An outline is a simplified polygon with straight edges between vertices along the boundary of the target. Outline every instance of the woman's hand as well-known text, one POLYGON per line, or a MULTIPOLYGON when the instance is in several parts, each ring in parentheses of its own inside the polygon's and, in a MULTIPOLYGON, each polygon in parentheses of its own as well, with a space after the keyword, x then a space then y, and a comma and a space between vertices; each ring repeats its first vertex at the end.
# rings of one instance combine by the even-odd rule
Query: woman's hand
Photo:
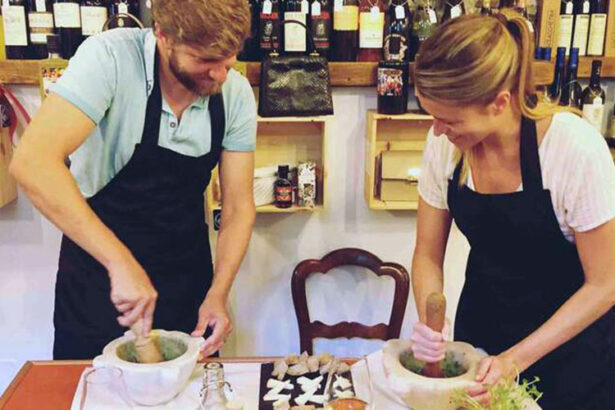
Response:
POLYGON ((468 394, 482 405, 488 408, 490 400, 488 389, 487 388, 501 382, 510 382, 515 379, 519 372, 521 371, 511 356, 505 352, 497 356, 490 356, 483 359, 479 363, 475 379, 477 386, 467 390, 468 394))

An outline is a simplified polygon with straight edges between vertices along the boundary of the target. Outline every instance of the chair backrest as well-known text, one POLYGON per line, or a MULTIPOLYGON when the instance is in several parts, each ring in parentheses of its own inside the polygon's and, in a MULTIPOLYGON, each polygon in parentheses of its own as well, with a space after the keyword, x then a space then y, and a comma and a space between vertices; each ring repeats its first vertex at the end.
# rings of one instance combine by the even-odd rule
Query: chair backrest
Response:
POLYGON ((399 264, 382 262, 379 258, 368 251, 352 248, 334 250, 319 260, 315 259, 304 260, 297 265, 293 273, 291 282, 292 296, 299 327, 301 352, 307 351, 309 354, 313 354, 313 338, 319 338, 333 339, 338 338, 357 338, 387 340, 399 337, 409 294, 409 275, 406 269, 399 264), (369 269, 378 276, 391 276, 395 282, 395 290, 390 319, 388 324, 381 323, 373 326, 368 326, 354 322, 342 322, 332 325, 327 325, 319 321, 311 321, 308 309, 306 290, 306 280, 313 273, 327 274, 333 268, 350 265, 359 266, 369 269))

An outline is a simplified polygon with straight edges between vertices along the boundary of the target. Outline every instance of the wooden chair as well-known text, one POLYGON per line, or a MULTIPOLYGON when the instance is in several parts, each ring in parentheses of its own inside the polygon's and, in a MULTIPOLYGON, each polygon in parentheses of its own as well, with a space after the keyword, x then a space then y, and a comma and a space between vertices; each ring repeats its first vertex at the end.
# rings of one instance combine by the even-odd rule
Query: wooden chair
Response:
POLYGON ((404 316, 409 293, 409 274, 403 266, 395 263, 384 263, 379 258, 367 251, 353 248, 344 248, 331 252, 319 260, 315 259, 304 260, 297 265, 293 273, 291 285, 292 291, 292 296, 299 327, 301 352, 307 351, 309 354, 313 354, 313 338, 325 338, 329 339, 357 337, 367 339, 376 339, 387 340, 399 337, 404 316), (306 292, 306 280, 312 273, 320 273, 327 274, 331 269, 347 265, 360 266, 370 270, 379 276, 391 276, 395 281, 395 289, 392 310, 388 324, 381 323, 374 326, 368 326, 354 322, 342 322, 332 325, 327 325, 319 321, 310 321, 306 292))

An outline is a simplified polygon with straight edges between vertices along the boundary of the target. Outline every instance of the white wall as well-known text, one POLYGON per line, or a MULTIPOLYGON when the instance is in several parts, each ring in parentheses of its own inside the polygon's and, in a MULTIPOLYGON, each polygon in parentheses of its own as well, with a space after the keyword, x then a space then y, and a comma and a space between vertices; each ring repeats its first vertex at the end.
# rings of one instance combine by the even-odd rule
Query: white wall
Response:
MULTIPOLYGON (((297 326, 290 291, 290 278, 295 264, 304 259, 321 257, 332 250, 344 247, 357 247, 369 250, 384 260, 397 262, 409 268, 414 245, 416 213, 369 211, 363 197, 365 112, 376 105, 373 89, 337 89, 334 93, 336 116, 332 126, 329 150, 329 205, 325 212, 258 216, 250 247, 235 283, 231 305, 236 330, 223 351, 227 356, 282 355, 299 351, 297 326)), ((18 201, 0 210, 0 392, 5 387, 25 360, 51 359, 53 298, 60 233, 35 210, 21 192, 18 201)), ((314 318, 330 323, 342 320, 357 320, 369 324, 387 320, 392 296, 392 280, 386 279, 378 280, 364 272, 340 269, 333 275, 317 275, 309 281, 310 305, 314 318)), ((453 231, 446 263, 446 292, 449 298, 449 316, 453 315, 463 277, 467 245, 458 232, 453 231)), ((342 356, 362 355, 377 349, 380 342, 351 341, 317 342, 317 350, 327 350, 342 356)), ((40 101, 37 88, 20 86, 17 91, 29 111, 34 112, 40 101)), ((408 336, 416 317, 413 300, 410 296, 402 336, 408 336)))

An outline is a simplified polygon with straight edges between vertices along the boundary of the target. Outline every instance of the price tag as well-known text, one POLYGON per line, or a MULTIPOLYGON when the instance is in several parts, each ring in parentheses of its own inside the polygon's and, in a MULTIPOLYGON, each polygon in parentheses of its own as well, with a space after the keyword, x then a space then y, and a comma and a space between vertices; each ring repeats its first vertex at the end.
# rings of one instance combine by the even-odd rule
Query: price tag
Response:
POLYGON ((454 18, 461 16, 462 13, 461 6, 458 4, 451 9, 451 17, 454 18))
POLYGON ((146 3, 146 7, 150 9, 151 9, 152 5, 152 4, 151 0, 147 0, 146 3))
POLYGON ((119 14, 128 14, 128 5, 125 3, 120 3, 118 6, 118 10, 119 14))
POLYGON ((395 7, 395 13, 396 19, 400 20, 405 18, 405 10, 403 6, 399 6, 399 5, 395 7))
POLYGON ((602 98, 599 96, 594 99, 593 104, 595 106, 602 106, 603 104, 602 98))
POLYGON ((45 0, 36 0, 36 12, 46 12, 46 4, 45 0))
POLYGON ((312 3, 312 10, 311 12, 312 16, 320 16, 321 14, 321 6, 319 2, 318 1, 314 1, 316 2, 312 3))
POLYGON ((568 3, 567 1, 566 7, 565 14, 572 14, 573 12, 573 4, 570 0, 568 3))
POLYGON ((370 17, 372 21, 376 21, 379 19, 380 9, 377 7, 379 6, 373 6, 370 10, 370 17))
POLYGON ((428 14, 430 22, 434 24, 437 24, 437 18, 436 14, 434 10, 430 8, 428 11, 428 14))
POLYGON ((307 0, 303 0, 301 4, 301 12, 304 14, 309 14, 309 3, 307 0))
POLYGON ((590 3, 589 1, 585 1, 583 4, 583 14, 589 14, 590 10, 590 3))
POLYGON ((335 0, 334 5, 334 11, 342 11, 343 9, 343 0, 335 0))
POLYGON ((263 14, 271 14, 272 12, 272 2, 269 0, 265 0, 263 3, 263 8, 262 10, 263 14))

